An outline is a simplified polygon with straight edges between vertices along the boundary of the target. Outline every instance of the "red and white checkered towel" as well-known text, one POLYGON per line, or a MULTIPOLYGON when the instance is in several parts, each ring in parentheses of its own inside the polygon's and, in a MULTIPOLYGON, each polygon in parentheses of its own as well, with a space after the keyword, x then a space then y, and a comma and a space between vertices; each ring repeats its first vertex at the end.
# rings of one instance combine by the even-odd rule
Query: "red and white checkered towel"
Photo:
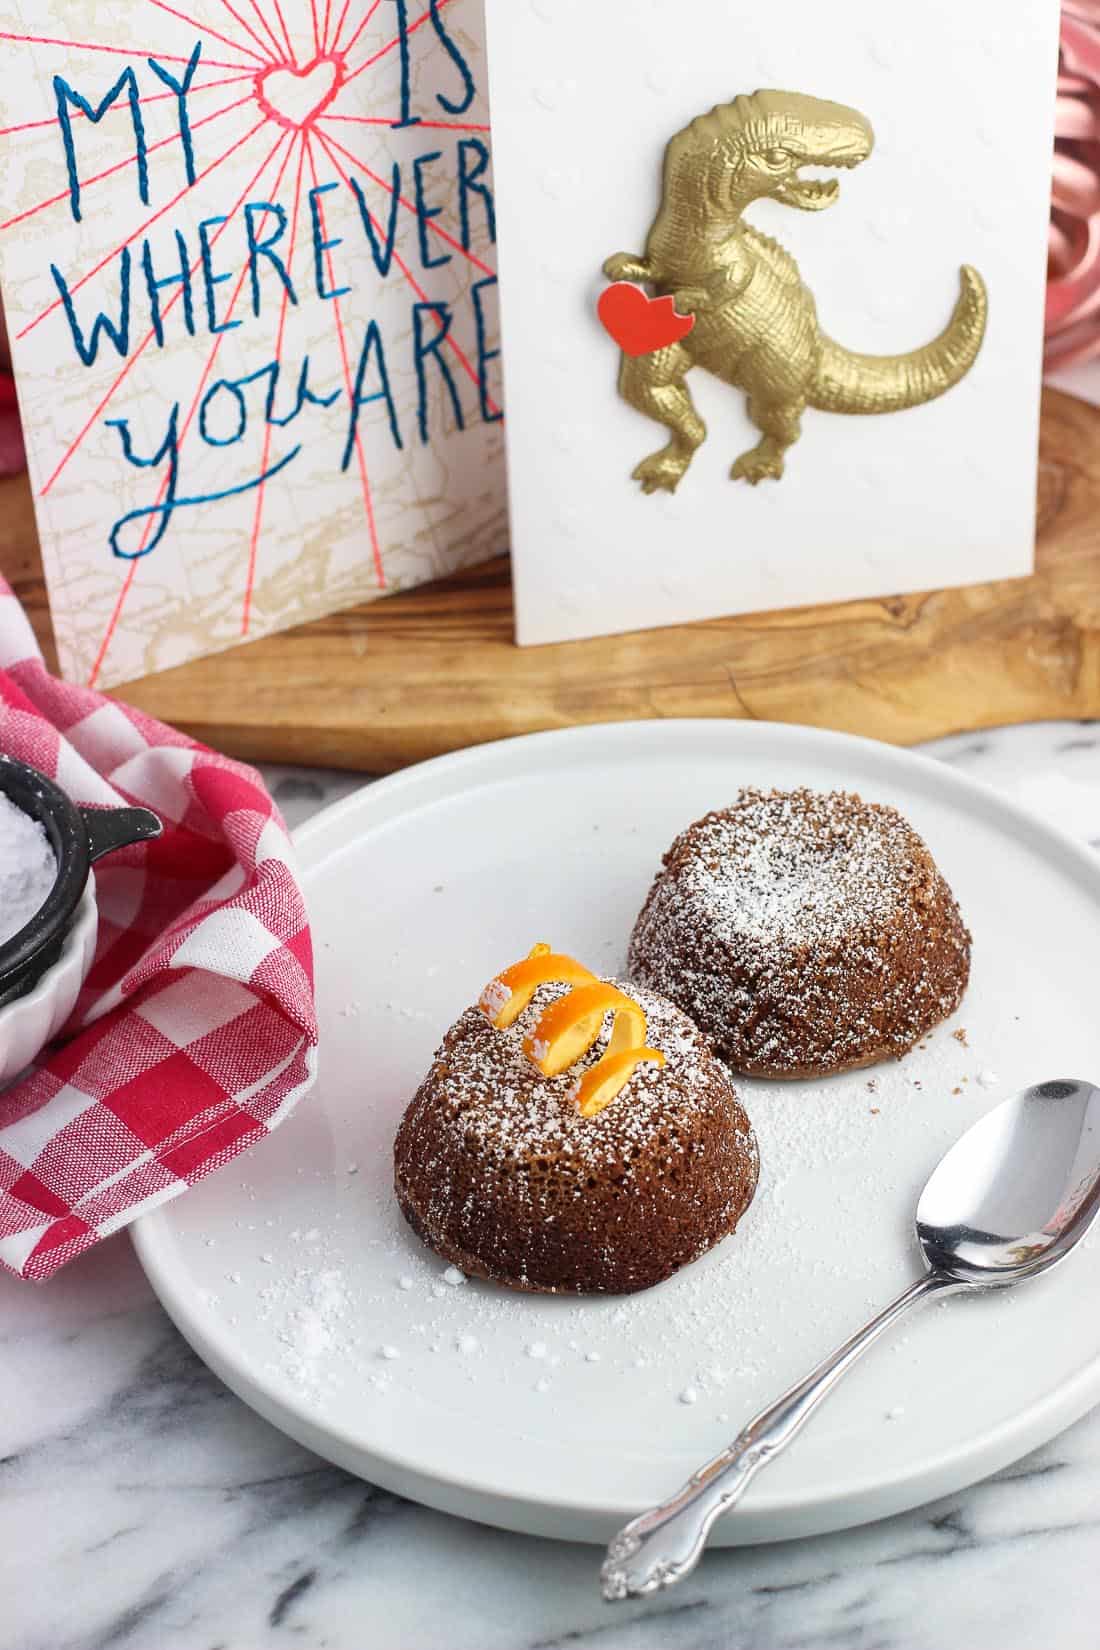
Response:
POLYGON ((62 1044, 0 1098, 0 1264, 24 1278, 43 1279, 84 1250, 236 1156, 286 1117, 314 1076, 316 1033, 310 932, 285 827, 259 776, 133 709, 49 676, 18 601, 0 578, 0 750, 51 775, 77 803, 148 805, 165 821, 161 839, 119 851, 96 866, 99 933, 94 963, 62 1044))

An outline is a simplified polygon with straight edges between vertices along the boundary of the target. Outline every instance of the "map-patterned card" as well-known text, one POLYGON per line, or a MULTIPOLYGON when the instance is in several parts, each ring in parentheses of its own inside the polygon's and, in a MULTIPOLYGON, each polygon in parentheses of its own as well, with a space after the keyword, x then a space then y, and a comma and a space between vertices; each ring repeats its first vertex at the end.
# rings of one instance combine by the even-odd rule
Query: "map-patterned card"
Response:
POLYGON ((57 643, 67 678, 108 686, 487 558, 506 546, 494 249, 495 233, 480 0, 0 0, 0 278, 12 345, 57 643))

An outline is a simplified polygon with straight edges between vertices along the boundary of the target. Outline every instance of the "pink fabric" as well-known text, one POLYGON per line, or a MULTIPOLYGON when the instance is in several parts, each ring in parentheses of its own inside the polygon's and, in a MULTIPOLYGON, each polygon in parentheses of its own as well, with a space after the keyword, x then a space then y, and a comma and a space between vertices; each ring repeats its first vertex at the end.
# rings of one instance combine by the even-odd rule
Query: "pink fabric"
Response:
POLYGON ((1100 355, 1100 0, 1064 0, 1057 100, 1052 214, 1049 238, 1045 365, 1048 371, 1100 355))
POLYGON ((21 607, 0 578, 0 750, 44 770, 80 804, 146 804, 165 821, 164 835, 101 860, 95 872, 100 920, 96 957, 66 1035, 29 1075, 0 1095, 0 1265, 19 1275, 39 1280, 137 1216, 174 1196, 257 1141, 284 1118, 313 1079, 316 1040, 310 931, 285 826, 257 774, 123 704, 48 675, 21 607))

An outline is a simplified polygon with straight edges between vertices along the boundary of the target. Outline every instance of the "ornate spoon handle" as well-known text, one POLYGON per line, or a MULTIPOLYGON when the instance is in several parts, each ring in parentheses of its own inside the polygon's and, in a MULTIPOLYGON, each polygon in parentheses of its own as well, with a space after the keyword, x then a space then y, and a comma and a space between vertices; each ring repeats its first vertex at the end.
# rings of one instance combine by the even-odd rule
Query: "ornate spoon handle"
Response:
POLYGON ((645 1595, 678 1582, 695 1568, 715 1519, 735 1505, 758 1470, 787 1447, 825 1397, 865 1350, 909 1308, 936 1293, 969 1286, 942 1273, 928 1272, 802 1380, 753 1418, 726 1449, 700 1468, 672 1498, 630 1521, 610 1544, 601 1573, 602 1594, 610 1601, 645 1595))

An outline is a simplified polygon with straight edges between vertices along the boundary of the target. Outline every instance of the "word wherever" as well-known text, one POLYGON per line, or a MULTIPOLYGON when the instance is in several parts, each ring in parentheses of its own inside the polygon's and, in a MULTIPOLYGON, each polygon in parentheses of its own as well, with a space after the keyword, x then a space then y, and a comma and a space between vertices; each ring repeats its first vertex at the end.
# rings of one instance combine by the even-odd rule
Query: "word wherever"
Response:
MULTIPOLYGON (((247 270, 253 319, 261 318, 265 290, 297 307, 306 297, 329 303, 353 291, 350 284, 334 285, 326 273, 327 255, 345 243, 345 235, 332 236, 326 226, 323 198, 342 187, 331 181, 308 190, 307 203, 312 255, 307 291, 291 278, 286 258, 290 216, 282 204, 263 199, 245 202, 239 216, 244 242, 232 267, 220 268, 212 232, 231 222, 225 214, 210 215, 197 225, 197 252, 180 228, 174 229, 170 270, 146 237, 137 258, 124 245, 116 258, 118 297, 115 312, 98 311, 89 322, 80 318, 70 287, 56 264, 50 267, 67 319, 75 352, 86 367, 95 364, 106 339, 124 359, 139 329, 133 325, 138 281, 144 286, 149 321, 159 348, 166 346, 165 308, 160 294, 171 287, 180 289, 181 330, 194 337, 201 331, 214 335, 240 328, 245 321, 219 319, 219 288, 243 268, 247 270), (140 266, 140 278, 134 275, 135 262, 140 266)), ((355 216, 371 259, 360 266, 384 279, 391 274, 402 190, 400 165, 393 163, 387 222, 384 229, 369 208, 363 186, 353 175, 349 181, 355 216)), ((456 144, 462 250, 470 251, 472 196, 481 198, 491 232, 496 229, 492 197, 483 177, 489 153, 478 138, 466 138, 456 144)), ((442 209, 428 205, 426 167, 442 155, 434 150, 413 161, 414 194, 421 268, 431 270, 452 262, 453 253, 434 250, 428 240, 428 226, 442 209)))

